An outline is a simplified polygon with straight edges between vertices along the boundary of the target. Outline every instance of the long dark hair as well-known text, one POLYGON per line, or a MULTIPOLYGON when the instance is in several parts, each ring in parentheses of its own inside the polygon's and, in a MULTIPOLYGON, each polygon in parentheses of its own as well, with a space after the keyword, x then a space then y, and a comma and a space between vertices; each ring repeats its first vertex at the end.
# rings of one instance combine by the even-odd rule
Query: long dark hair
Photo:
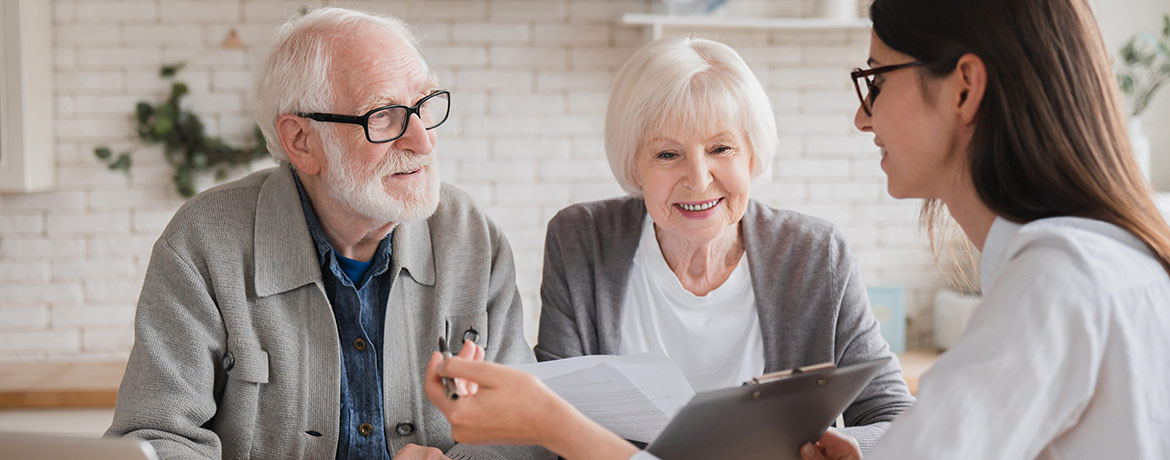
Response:
POLYGON ((976 126, 968 156, 969 172, 979 199, 996 214, 1019 223, 1050 217, 1073 216, 1107 221, 1131 232, 1149 247, 1166 271, 1170 274, 1170 228, 1162 218, 1133 157, 1121 111, 1115 77, 1095 19, 1085 0, 875 0, 869 11, 875 34, 889 47, 924 62, 921 72, 930 78, 951 74, 961 56, 971 52, 983 60, 987 75, 987 87, 976 118, 976 126))

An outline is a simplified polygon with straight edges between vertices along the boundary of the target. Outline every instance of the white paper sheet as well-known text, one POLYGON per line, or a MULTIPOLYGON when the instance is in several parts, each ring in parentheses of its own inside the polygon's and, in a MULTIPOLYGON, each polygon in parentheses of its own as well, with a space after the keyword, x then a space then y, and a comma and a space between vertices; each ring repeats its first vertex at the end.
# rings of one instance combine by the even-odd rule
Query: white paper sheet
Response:
POLYGON ((690 399, 695 393, 677 365, 663 353, 655 352, 621 356, 587 356, 540 363, 513 366, 535 375, 560 396, 572 404, 585 415, 626 439, 645 442, 650 442, 664 429, 668 422, 690 399))

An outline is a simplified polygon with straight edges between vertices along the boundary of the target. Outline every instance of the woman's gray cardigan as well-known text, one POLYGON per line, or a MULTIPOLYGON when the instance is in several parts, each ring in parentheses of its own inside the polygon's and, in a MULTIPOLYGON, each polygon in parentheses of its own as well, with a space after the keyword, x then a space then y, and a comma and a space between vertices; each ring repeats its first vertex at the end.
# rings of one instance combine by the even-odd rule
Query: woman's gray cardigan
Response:
MULTIPOLYGON (((844 412, 847 432, 856 438, 864 451, 883 434, 890 420, 915 402, 901 376, 901 365, 880 334, 879 325, 871 311, 857 263, 839 230, 832 223, 793 212, 774 209, 751 199, 742 221, 742 234, 758 310, 764 346, 765 373, 829 361, 841 366, 888 356, 892 359, 844 412)), ((585 355, 618 354, 623 301, 632 264, 647 212, 641 197, 626 197, 573 205, 559 212, 550 222, 547 233, 541 294, 542 308, 536 357, 542 361, 585 355)))

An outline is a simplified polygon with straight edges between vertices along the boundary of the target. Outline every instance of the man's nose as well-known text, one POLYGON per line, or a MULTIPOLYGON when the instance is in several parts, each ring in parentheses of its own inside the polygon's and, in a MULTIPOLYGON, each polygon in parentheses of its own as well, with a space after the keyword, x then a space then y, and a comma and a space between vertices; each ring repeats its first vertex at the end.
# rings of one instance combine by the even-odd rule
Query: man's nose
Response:
POLYGON ((406 130, 401 137, 397 139, 393 142, 396 150, 409 150, 418 155, 428 155, 432 153, 433 149, 433 144, 420 118, 415 114, 411 114, 407 124, 406 130))

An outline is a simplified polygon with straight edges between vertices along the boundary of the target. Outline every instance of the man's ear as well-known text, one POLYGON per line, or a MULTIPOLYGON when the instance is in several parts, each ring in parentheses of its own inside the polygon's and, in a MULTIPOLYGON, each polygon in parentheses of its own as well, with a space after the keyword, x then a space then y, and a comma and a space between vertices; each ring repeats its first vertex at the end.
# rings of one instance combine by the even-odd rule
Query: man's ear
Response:
POLYGON ((309 147, 310 136, 313 132, 310 128, 309 120, 292 114, 282 114, 276 120, 276 127, 279 140, 290 162, 300 171, 306 174, 314 175, 320 172, 322 166, 318 160, 312 153, 309 147))
POLYGON ((956 65, 955 76, 958 80, 959 90, 955 95, 954 106, 964 124, 969 125, 974 122, 983 98, 986 92, 987 80, 986 68, 982 59, 973 53, 969 53, 960 57, 956 65))

